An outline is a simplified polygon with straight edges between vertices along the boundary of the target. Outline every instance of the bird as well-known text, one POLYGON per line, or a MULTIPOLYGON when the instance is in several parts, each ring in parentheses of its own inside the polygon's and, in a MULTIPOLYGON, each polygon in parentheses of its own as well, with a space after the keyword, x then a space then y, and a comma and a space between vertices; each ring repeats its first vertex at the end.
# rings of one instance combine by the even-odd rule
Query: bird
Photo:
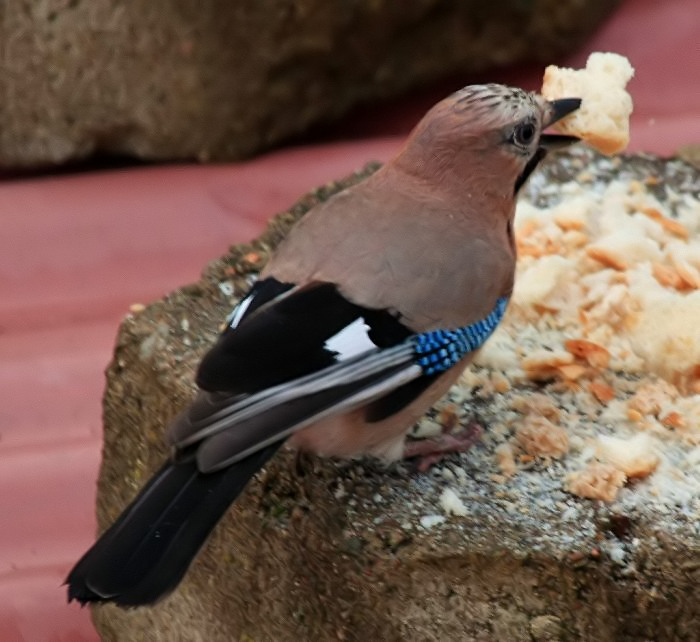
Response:
POLYGON ((549 150, 575 143, 578 138, 544 132, 548 127, 581 106, 576 97, 548 101, 535 93, 494 83, 465 86, 432 107, 418 123, 394 157, 366 179, 312 208, 287 234, 247 294, 226 319, 226 326, 197 368, 195 400, 172 422, 168 437, 173 454, 71 570, 66 580, 69 603, 111 602, 126 608, 153 604, 175 590, 214 527, 252 478, 283 444, 329 457, 402 457, 407 431, 451 386, 503 318, 513 288, 516 256, 513 221, 518 193, 549 150))

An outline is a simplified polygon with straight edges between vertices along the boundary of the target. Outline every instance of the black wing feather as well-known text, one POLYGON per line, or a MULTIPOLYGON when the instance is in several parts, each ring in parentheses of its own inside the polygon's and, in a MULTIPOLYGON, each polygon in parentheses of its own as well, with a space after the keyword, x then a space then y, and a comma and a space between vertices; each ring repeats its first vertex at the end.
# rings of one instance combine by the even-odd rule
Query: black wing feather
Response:
POLYGON ((289 293, 289 286, 269 277, 252 294, 254 298, 236 328, 227 328, 201 363, 197 375, 197 386, 208 391, 224 391, 230 394, 249 394, 318 371, 335 363, 336 354, 326 348, 325 342, 360 317, 370 326, 369 338, 380 347, 387 347, 398 344, 412 333, 387 311, 366 309, 345 299, 333 283, 313 283, 289 293))

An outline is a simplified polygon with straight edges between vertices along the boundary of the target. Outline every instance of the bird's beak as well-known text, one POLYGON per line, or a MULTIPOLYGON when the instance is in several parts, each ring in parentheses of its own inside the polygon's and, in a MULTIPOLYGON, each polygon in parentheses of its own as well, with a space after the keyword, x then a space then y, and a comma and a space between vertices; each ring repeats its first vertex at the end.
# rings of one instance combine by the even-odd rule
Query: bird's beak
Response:
MULTIPOLYGON (((544 127, 550 126, 579 108, 581 104, 581 98, 563 98, 548 102, 548 112, 545 116, 544 127)), ((562 148, 579 141, 579 139, 573 136, 558 134, 545 134, 540 135, 540 146, 547 150, 554 150, 562 148)))
POLYGON ((566 116, 578 109, 581 104, 581 98, 563 98, 547 102, 549 108, 548 113, 545 117, 544 127, 549 127, 566 116))

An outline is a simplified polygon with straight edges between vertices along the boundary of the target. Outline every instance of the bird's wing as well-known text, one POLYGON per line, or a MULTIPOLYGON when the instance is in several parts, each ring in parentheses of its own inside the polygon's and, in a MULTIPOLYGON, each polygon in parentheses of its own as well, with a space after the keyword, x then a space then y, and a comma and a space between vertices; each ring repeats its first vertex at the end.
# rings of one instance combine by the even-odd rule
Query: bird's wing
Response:
POLYGON ((315 283, 300 287, 286 287, 267 278, 240 304, 246 308, 243 313, 233 312, 229 326, 211 351, 202 361, 197 380, 203 390, 188 409, 174 421, 170 434, 171 442, 179 451, 195 451, 200 471, 210 472, 240 460, 269 445, 284 439, 293 432, 332 414, 339 414, 381 399, 369 420, 376 421, 399 410, 436 377, 482 343, 501 318, 494 319, 487 332, 470 327, 471 338, 455 335, 436 336, 440 333, 413 334, 389 312, 364 308, 346 300, 332 283, 315 283), (257 296, 268 297, 265 302, 256 301, 257 296))
POLYGON ((412 363, 412 349, 405 341, 412 333, 388 312, 363 308, 346 300, 332 283, 314 283, 298 287, 269 278, 258 283, 230 316, 228 325, 213 348, 202 360, 196 380, 202 390, 190 407, 175 420, 170 431, 171 443, 181 451, 195 450, 200 469, 209 472, 239 460, 323 416, 359 406, 422 376, 421 370, 412 363))
POLYGON ((231 394, 251 394, 325 368, 369 348, 394 346, 412 333, 387 312, 364 308, 345 299, 333 283, 312 283, 302 286, 294 286, 269 278, 256 285, 229 318, 230 322, 211 351, 202 359, 197 376, 197 385, 204 390, 231 394))

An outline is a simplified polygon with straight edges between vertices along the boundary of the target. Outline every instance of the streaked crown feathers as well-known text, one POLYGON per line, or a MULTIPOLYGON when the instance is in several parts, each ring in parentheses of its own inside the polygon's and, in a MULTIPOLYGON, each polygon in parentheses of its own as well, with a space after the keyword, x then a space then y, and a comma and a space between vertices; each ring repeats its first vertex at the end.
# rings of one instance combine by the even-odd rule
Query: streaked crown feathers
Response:
POLYGON ((516 120, 530 113, 541 115, 544 101, 537 94, 515 87, 492 83, 491 84, 469 85, 452 94, 449 99, 452 103, 454 111, 461 112, 468 110, 476 117, 482 117, 488 120, 502 119, 503 118, 516 120))

